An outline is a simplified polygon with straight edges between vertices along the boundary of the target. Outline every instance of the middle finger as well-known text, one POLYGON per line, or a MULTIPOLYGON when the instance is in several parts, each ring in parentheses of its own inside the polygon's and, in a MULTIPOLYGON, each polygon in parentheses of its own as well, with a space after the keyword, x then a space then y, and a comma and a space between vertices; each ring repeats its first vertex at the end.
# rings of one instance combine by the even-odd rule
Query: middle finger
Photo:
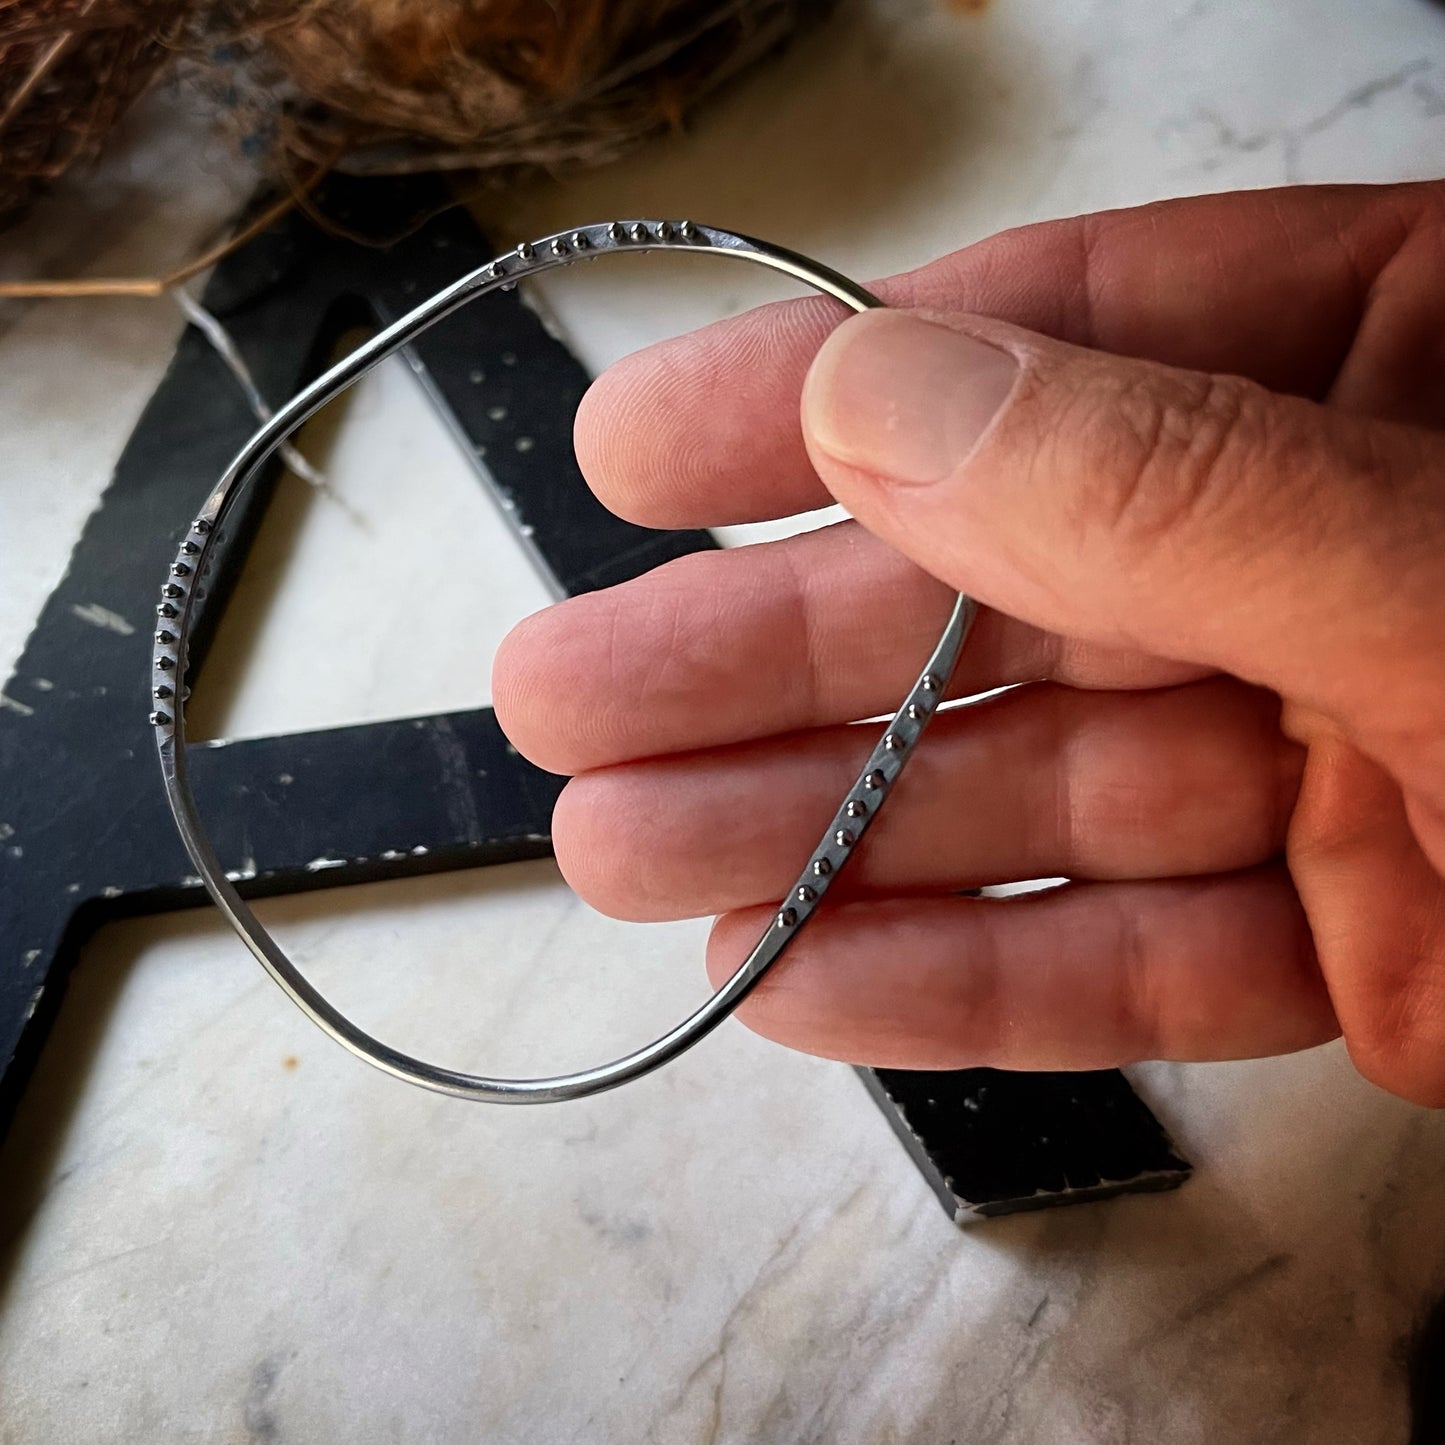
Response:
MULTIPOLYGON (((776 542, 683 557, 631 582, 562 602, 525 620, 505 639, 494 666, 493 701, 503 728, 518 749, 541 767, 570 774, 657 754, 691 751, 877 715, 894 707, 925 663, 953 603, 950 590, 852 522, 776 542)), ((974 628, 949 691, 954 697, 1041 678, 1104 689, 1168 686, 1203 675, 1199 667, 1064 639, 985 610, 974 628)))

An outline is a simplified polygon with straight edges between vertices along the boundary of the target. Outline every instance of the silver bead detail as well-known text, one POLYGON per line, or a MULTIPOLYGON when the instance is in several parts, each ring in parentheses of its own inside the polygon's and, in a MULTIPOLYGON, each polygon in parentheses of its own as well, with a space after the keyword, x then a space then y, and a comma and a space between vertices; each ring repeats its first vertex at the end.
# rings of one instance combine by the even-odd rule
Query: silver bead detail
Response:
POLYGON ((157 700, 162 701, 169 699, 173 696, 173 690, 168 684, 160 684, 153 689, 153 695, 157 700))
POLYGON ((615 221, 610 223, 607 229, 607 234, 610 240, 616 243, 620 243, 626 240, 626 233, 625 229, 621 223, 615 221))
POLYGON ((857 799, 848 801, 843 812, 850 818, 858 818, 865 817, 868 812, 867 804, 857 799))
POLYGON ((924 711, 917 703, 911 703, 907 706, 905 715, 910 721, 917 722, 923 721, 924 711))
POLYGON ((169 714, 162 711, 154 711, 149 716, 149 720, 152 725, 162 727, 170 725, 172 720, 169 714))
POLYGON ((696 226, 689 220, 683 220, 680 224, 679 231, 683 240, 688 241, 692 241, 697 239, 699 234, 696 226))
POLYGON ((174 619, 178 614, 176 608, 166 601, 157 606, 156 610, 158 617, 169 619, 174 619))
POLYGON ((485 275, 492 280, 499 280, 505 275, 505 270, 500 261, 494 261, 485 268, 485 275))
POLYGON ((178 577, 185 577, 191 574, 191 568, 187 563, 177 562, 172 564, 170 570, 173 576, 178 577))
POLYGON ((193 530, 198 534, 204 536, 209 534, 212 530, 212 523, 205 518, 198 518, 193 525, 193 530))
POLYGON ((569 253, 569 249, 567 243, 560 238, 552 240, 550 248, 553 255, 558 258, 565 258, 569 253))
POLYGON ((854 834, 849 830, 845 828, 836 831, 835 835, 835 841, 839 847, 851 847, 855 841, 854 834))
POLYGON ((830 875, 832 871, 832 865, 830 860, 824 857, 815 860, 812 866, 814 874, 819 877, 826 877, 830 875))
POLYGON ((879 770, 873 770, 866 775, 864 781, 866 786, 872 790, 881 790, 887 782, 886 776, 879 770))
POLYGON ((934 693, 941 690, 942 684, 940 679, 935 675, 930 673, 925 675, 921 681, 921 685, 924 692, 929 693, 934 693))
POLYGON ((672 226, 667 220, 660 222, 657 228, 657 238, 665 242, 672 241, 674 234, 674 230, 672 226))
POLYGON ((797 923, 797 911, 791 907, 786 907, 780 911, 777 917, 777 922, 780 927, 791 928, 797 923))
POLYGON ((650 234, 645 223, 639 221, 632 226, 630 231, 631 239, 635 242, 647 242, 650 238, 650 234))
POLYGON ((891 732, 884 736, 883 741, 883 745, 886 750, 893 752, 901 751, 905 745, 903 738, 899 735, 891 732))
POLYGON ((575 231, 570 238, 571 244, 574 250, 581 251, 589 249, 590 243, 585 233, 581 231, 575 231))
POLYGON ((523 262, 530 262, 534 257, 535 252, 531 243, 523 241, 516 248, 516 254, 523 262))
POLYGON ((811 887, 807 885, 801 885, 796 889, 795 896, 800 903, 806 904, 815 901, 817 897, 816 891, 811 887))
POLYGON ((174 599, 184 596, 184 589, 175 583, 171 582, 164 585, 162 589, 163 596, 174 599))
POLYGON ((174 659, 166 655, 162 655, 157 658, 155 664, 158 670, 168 671, 173 670, 176 664, 174 659))
POLYGON ((181 551, 188 555, 197 555, 201 550, 200 545, 189 539, 187 539, 181 543, 181 551))
POLYGON ((176 640, 176 634, 165 628, 161 628, 155 632, 155 641, 160 644, 164 645, 168 645, 176 640))

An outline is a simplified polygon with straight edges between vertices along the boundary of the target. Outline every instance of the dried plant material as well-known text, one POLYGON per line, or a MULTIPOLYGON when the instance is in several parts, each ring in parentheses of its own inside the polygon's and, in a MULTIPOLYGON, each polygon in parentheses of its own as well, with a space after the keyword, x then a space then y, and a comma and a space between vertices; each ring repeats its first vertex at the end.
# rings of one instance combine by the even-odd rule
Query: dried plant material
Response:
POLYGON ((608 161, 653 132, 678 125, 693 105, 830 8, 833 0, 305 0, 0 0, 0 218, 20 205, 37 186, 92 153, 129 103, 168 65, 241 145, 267 157, 283 178, 320 163, 358 174, 583 165, 608 161))
POLYGON ((93 156, 117 120, 160 71, 191 9, 176 0, 137 0, 123 5, 101 0, 0 0, 0 217, 17 210, 39 188, 77 162, 93 156))
POLYGON ((601 163, 659 129, 678 125, 690 106, 829 8, 830 0, 453 0, 316 0, 300 9, 276 0, 254 0, 245 22, 235 27, 265 37, 252 53, 261 94, 270 99, 282 151, 307 158, 340 153, 340 168, 355 173, 601 163))

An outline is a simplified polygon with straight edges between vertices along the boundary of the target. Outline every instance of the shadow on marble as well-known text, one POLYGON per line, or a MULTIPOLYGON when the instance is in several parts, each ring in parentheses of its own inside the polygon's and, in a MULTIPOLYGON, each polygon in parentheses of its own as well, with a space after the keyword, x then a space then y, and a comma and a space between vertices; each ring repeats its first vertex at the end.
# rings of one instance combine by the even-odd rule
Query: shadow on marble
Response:
MULTIPOLYGON (((960 1400, 940 1367, 941 1390, 909 1442, 935 1441, 941 1419, 960 1440, 1369 1441, 1440 1441, 1440 1433, 1410 1433, 1411 1400, 1417 1420, 1439 1412, 1445 1307, 1435 1303, 1445 1291, 1445 1115, 1411 1108, 1362 1084, 1363 1107, 1345 1111, 1341 1138, 1332 1137, 1328 1109, 1315 1135, 1274 1133, 1267 1083, 1256 1124, 1273 1139, 1263 1178, 1246 1166, 1230 1172, 1202 1157, 1196 1178, 1173 1196, 1127 1200, 990 1226, 986 1243, 1039 1282, 1032 1311, 1022 1314, 1015 1298, 968 1332, 970 1344, 991 1338, 999 1364, 990 1390, 960 1400)), ((1337 1073, 1350 1068, 1341 1051, 1334 1051, 1337 1073)))
POLYGON ((9 1283, 30 1224, 51 1191, 64 1183, 68 1171, 59 1164, 68 1125, 81 1099, 117 1000, 125 984, 129 963, 145 946, 139 939, 100 966, 81 972, 94 940, 86 945, 73 971, 57 1019, 0 1150, 0 1272, 0 1312, 7 1306, 9 1283))
MULTIPOLYGON (((117 1008, 138 962, 162 941, 183 947, 222 936, 228 946, 234 942, 235 967, 242 979, 271 992, 277 1015, 289 1018, 291 1007, 208 907, 117 920, 104 923, 85 942, 69 978, 57 1018, 0 1151, 0 1313, 6 1306, 9 1282, 30 1223, 50 1192, 64 1184, 70 1172, 63 1159, 73 1118, 92 1083, 100 1052, 115 1036, 117 1008)), ((380 923, 401 911, 472 904, 503 893, 514 907, 556 896, 556 866, 542 862, 503 865, 483 870, 459 870, 263 900, 256 905, 270 927, 310 934, 304 945, 294 950, 299 966, 314 965, 338 918, 357 928, 380 923)), ((124 1112, 128 1099, 111 1093, 104 1099, 108 1113, 124 1112)), ((189 1036, 178 1040, 177 1055, 195 1043, 189 1036)))
POLYGON ((1416 1337, 1411 1365, 1411 1388, 1413 1427, 1410 1445, 1436 1445, 1445 1438, 1445 1297, 1442 1297, 1416 1337))

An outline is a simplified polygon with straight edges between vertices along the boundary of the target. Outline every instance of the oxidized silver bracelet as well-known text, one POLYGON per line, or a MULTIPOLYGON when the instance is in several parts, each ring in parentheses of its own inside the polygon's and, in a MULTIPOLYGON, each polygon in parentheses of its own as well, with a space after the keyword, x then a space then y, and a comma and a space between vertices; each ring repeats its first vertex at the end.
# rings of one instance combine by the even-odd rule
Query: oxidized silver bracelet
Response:
POLYGON ((435 295, 351 353, 286 404, 243 447, 187 531, 162 590, 152 661, 155 710, 151 715, 167 798, 186 849, 218 909, 273 979, 310 1019, 344 1047, 387 1073, 436 1092, 499 1103, 537 1103, 584 1097, 641 1077, 700 1041, 738 1006, 800 934, 888 797, 944 693, 975 615, 975 603, 960 594, 932 656, 881 737, 791 891, 744 963, 708 1001, 663 1037, 612 1062, 576 1073, 532 1079, 491 1078, 454 1071, 406 1055, 371 1037, 338 1011, 297 970, 226 876, 200 821, 187 775, 185 724, 187 646, 197 580, 228 508, 265 462, 308 418, 390 355, 445 317, 485 294, 576 260, 615 253, 664 250, 739 259, 787 274, 859 312, 884 304, 866 290, 836 272, 786 250, 727 231, 681 222, 636 221, 595 224, 523 244, 435 295))

